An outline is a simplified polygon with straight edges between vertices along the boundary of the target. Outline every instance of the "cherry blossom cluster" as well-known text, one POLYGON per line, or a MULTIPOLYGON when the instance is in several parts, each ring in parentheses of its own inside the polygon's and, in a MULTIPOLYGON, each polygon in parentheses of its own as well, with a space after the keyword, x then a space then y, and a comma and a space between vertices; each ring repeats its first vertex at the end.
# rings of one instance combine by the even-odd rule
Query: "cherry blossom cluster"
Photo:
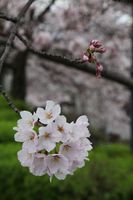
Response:
POLYGON ((85 61, 89 61, 87 62, 96 64, 96 75, 98 78, 101 77, 101 72, 103 71, 103 67, 99 62, 94 54, 94 53, 98 53, 102 54, 106 52, 106 50, 102 45, 102 43, 98 40, 92 40, 89 45, 86 51, 83 55, 83 60, 85 61))
POLYGON ((20 118, 17 123, 17 127, 12 128, 16 131, 15 137, 15 141, 22 142, 22 149, 18 153, 18 158, 22 166, 28 167, 31 173, 37 176, 41 176, 47 174, 51 180, 53 176, 61 180, 65 178, 68 174, 72 175, 75 170, 84 166, 85 164, 85 160, 88 160, 88 153, 92 148, 91 142, 89 140, 90 134, 88 129, 88 125, 89 125, 87 116, 84 115, 79 117, 76 122, 67 123, 65 116, 60 115, 61 111, 60 105, 59 105, 52 101, 47 101, 45 109, 43 108, 37 108, 36 112, 32 114, 31 112, 27 111, 20 111, 21 120, 20 118))

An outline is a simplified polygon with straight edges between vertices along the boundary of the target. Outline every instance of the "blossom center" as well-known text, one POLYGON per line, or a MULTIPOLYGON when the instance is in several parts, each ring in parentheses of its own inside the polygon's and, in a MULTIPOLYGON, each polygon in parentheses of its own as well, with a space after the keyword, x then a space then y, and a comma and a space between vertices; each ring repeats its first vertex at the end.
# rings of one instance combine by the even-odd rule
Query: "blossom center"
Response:
POLYGON ((63 149, 65 151, 69 151, 71 147, 70 145, 65 145, 63 149))
POLYGON ((54 161, 57 162, 58 162, 60 158, 57 154, 56 156, 53 156, 54 161))
POLYGON ((64 130, 63 126, 59 126, 58 125, 57 130, 62 133, 64 132, 64 130))
POLYGON ((26 123, 31 126, 33 125, 33 122, 30 120, 26 123))
POLYGON ((35 134, 33 132, 31 136, 30 135, 30 140, 34 140, 35 136, 35 134))
POLYGON ((47 119, 51 119, 53 117, 51 112, 47 112, 46 115, 46 117, 47 119))
POLYGON ((46 132, 44 134, 45 139, 49 139, 50 137, 50 133, 46 132))

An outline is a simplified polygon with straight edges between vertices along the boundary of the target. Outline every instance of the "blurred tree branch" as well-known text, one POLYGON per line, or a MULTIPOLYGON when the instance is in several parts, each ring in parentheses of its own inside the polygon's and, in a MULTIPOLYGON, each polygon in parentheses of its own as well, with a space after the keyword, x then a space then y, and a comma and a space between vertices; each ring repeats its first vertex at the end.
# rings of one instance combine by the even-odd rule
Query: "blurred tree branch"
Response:
MULTIPOLYGON (((14 24, 11 30, 11 32, 8 39, 6 44, 5 49, 0 60, 0 72, 1 74, 2 67, 9 52, 13 41, 16 35, 19 39, 20 39, 30 52, 43 58, 47 60, 52 61, 56 63, 63 64, 63 65, 68 67, 69 68, 73 68, 77 70, 79 70, 83 72, 95 75, 95 69, 93 66, 83 63, 85 62, 79 59, 72 59, 60 56, 61 55, 56 55, 38 50, 34 48, 28 40, 17 32, 17 30, 20 24, 20 22, 23 17, 27 11, 30 6, 35 0, 29 0, 25 6, 23 8, 17 18, 14 18, 10 16, 6 16, 4 13, 0 13, 0 18, 13 22, 14 24)), ((129 89, 133 89, 133 79, 131 79, 131 78, 109 70, 105 69, 103 70, 102 76, 107 79, 112 80, 125 86, 129 88, 129 89)), ((8 103, 11 108, 16 112, 19 113, 18 109, 13 105, 10 99, 4 90, 2 86, 0 86, 0 91, 8 103)), ((51 2, 40 15, 39 18, 41 18, 49 11, 51 7, 55 2, 55 0, 52 0, 51 2)))
POLYGON ((54 4, 56 1, 57 0, 51 0, 51 1, 47 7, 41 12, 37 19, 37 21, 42 21, 44 16, 49 12, 51 8, 54 4))
MULTIPOLYGON (((83 61, 79 60, 71 59, 63 57, 59 55, 55 55, 40 51, 32 47, 32 46, 29 41, 22 36, 18 33, 16 33, 17 37, 20 39, 30 52, 31 52, 41 57, 54 62, 62 64, 68 67, 72 68, 88 73, 95 75, 95 68, 92 66, 85 64, 83 64, 83 61)), ((122 75, 118 73, 116 75, 116 72, 110 71, 106 69, 103 70, 102 76, 107 79, 112 80, 125 86, 131 89, 133 89, 133 80, 130 78, 122 75)), ((5 18, 7 21, 9 18, 8 19, 5 18)))
MULTIPOLYGON (((0 59, 0 73, 1 75, 2 68, 5 61, 8 55, 13 41, 16 35, 17 30, 19 26, 21 20, 24 16, 28 10, 31 5, 35 0, 29 0, 22 9, 19 14, 16 20, 16 22, 12 27, 10 34, 7 40, 5 48, 0 59)), ((19 111, 18 110, 11 100, 8 96, 6 92, 3 88, 1 84, 0 87, 0 92, 8 103, 8 104, 15 112, 19 114, 19 111)), ((6 16, 6 20, 9 20, 8 16, 7 18, 6 16)))
POLYGON ((17 18, 10 16, 8 16, 4 13, 0 13, 0 18, 2 19, 6 19, 4 20, 10 21, 14 23, 18 22, 17 21, 17 18))
POLYGON ((133 3, 133 0, 112 0, 114 1, 122 3, 133 3))
POLYGON ((15 24, 13 25, 8 39, 6 44, 5 49, 0 59, 0 73, 1 73, 3 65, 7 56, 8 56, 11 46, 12 43, 14 39, 18 28, 21 20, 22 17, 23 19, 23 15, 24 16, 31 5, 35 0, 29 0, 26 4, 22 9, 17 18, 17 20, 15 24))
POLYGON ((18 115, 20 111, 18 109, 12 101, 10 97, 8 96, 6 92, 3 88, 1 84, 0 87, 0 92, 4 98, 7 102, 10 108, 11 107, 18 115))
MULTIPOLYGON (((95 75, 95 68, 93 66, 86 64, 81 60, 70 59, 65 57, 63 57, 59 55, 55 55, 48 53, 40 51, 32 47, 32 46, 28 40, 27 40, 19 34, 17 32, 16 36, 20 39, 30 52, 48 60, 51 61, 62 64, 68 67, 69 68, 73 68, 79 70, 83 72, 89 73, 95 75)), ((130 78, 115 72, 108 70, 104 68, 103 73, 102 71, 102 76, 107 79, 112 80, 127 87, 131 89, 133 89, 133 79, 130 78)))

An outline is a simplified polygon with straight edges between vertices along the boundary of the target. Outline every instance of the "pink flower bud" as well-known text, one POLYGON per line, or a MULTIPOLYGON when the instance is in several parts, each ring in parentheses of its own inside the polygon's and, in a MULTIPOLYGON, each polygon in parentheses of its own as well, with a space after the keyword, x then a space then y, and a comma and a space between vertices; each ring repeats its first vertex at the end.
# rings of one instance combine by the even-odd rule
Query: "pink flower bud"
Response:
POLYGON ((98 40, 92 40, 90 43, 90 47, 92 45, 96 48, 98 48, 102 46, 102 43, 98 40))
POLYGON ((97 67, 100 72, 104 71, 103 70, 103 66, 100 64, 98 64, 97 67))
POLYGON ((91 51, 95 51, 95 47, 92 45, 90 45, 89 48, 91 51))
POLYGON ((82 59, 85 61, 88 61, 89 59, 87 55, 85 54, 84 54, 82 59))
POLYGON ((101 77, 101 73, 103 70, 103 66, 99 63, 97 63, 96 66, 96 77, 99 78, 101 77))
POLYGON ((101 53, 105 53, 106 52, 106 48, 102 47, 100 48, 95 48, 95 52, 101 53))
POLYGON ((92 63, 96 62, 96 58, 93 53, 93 56, 91 53, 88 58, 90 60, 87 60, 91 63, 92 63))
POLYGON ((102 43, 98 40, 92 40, 89 45, 89 46, 83 56, 83 60, 86 61, 88 61, 90 63, 96 64, 96 75, 99 79, 101 76, 101 72, 103 71, 103 67, 98 61, 95 55, 95 53, 101 53, 101 54, 105 52, 106 52, 106 50, 102 45, 102 43))

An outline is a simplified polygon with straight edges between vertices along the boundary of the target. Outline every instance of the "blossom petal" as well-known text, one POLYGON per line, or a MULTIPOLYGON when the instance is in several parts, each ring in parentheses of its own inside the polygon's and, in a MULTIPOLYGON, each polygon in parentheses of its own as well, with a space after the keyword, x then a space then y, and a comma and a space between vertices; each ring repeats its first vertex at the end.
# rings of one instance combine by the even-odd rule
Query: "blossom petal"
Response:
POLYGON ((55 102, 50 100, 49 99, 46 103, 46 110, 50 111, 55 105, 55 102))
POLYGON ((27 140, 29 141, 25 141, 23 144, 23 148, 27 150, 29 154, 30 153, 35 153, 37 150, 37 145, 36 145, 34 140, 27 140))
POLYGON ((22 118, 22 119, 27 120, 32 119, 32 113, 28 111, 22 111, 21 110, 20 115, 22 118))
POLYGON ((88 126, 89 125, 88 118, 86 115, 83 115, 79 117, 76 122, 78 125, 84 125, 88 126))
POLYGON ((36 176, 41 176, 45 174, 46 172, 47 167, 46 162, 46 160, 44 156, 40 156, 39 158, 39 156, 35 156, 32 163, 30 167, 30 172, 36 176))
POLYGON ((30 154, 26 151, 28 150, 23 149, 21 150, 17 153, 18 157, 18 159, 21 163, 21 165, 25 167, 29 167, 31 164, 33 160, 33 154, 30 154))

